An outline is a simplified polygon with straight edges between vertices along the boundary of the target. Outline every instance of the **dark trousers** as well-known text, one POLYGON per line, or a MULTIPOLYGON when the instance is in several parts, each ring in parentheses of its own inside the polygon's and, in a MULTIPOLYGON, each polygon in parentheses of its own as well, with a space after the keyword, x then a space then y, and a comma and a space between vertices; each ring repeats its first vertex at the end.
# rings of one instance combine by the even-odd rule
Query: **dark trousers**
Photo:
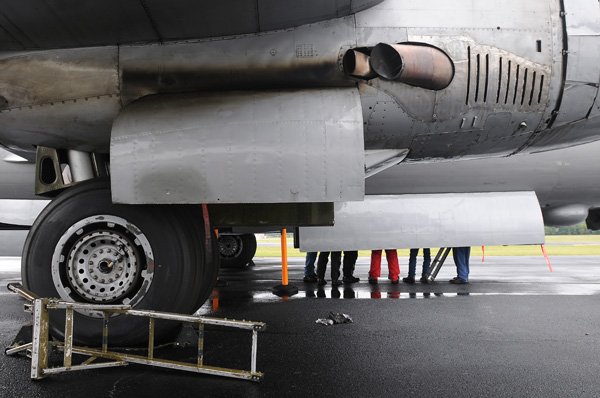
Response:
MULTIPOLYGON (((352 276, 358 253, 357 251, 344 251, 343 270, 344 276, 352 276)), ((334 252, 331 252, 331 280, 337 280, 340 276, 340 267, 342 263, 342 252, 338 251, 334 252)), ((320 252, 317 261, 317 277, 320 279, 325 279, 325 272, 329 258, 330 252, 320 252)))
MULTIPOLYGON (((409 265, 409 269, 408 276, 411 277, 415 277, 416 273, 416 266, 418 253, 419 249, 417 248, 410 249, 409 265)), ((422 272, 422 276, 425 276, 427 274, 431 261, 430 248, 423 248, 423 257, 422 272)))

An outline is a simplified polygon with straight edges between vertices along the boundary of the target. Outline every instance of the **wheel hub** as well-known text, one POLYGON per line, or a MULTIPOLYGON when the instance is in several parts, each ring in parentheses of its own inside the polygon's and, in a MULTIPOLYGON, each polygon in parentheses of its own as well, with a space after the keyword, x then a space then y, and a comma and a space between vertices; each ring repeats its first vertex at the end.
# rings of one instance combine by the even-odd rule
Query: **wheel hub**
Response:
POLYGON ((242 252, 243 244, 240 237, 235 235, 220 235, 218 240, 220 253, 222 257, 235 257, 237 256, 242 252))
POLYGON ((67 273, 71 287, 82 297, 93 302, 111 302, 121 299, 126 296, 137 280, 140 273, 135 247, 126 236, 114 231, 104 230, 90 232, 79 238, 68 254, 67 273))
POLYGON ((62 235, 55 250, 52 263, 52 273, 56 288, 61 298, 71 301, 86 301, 96 303, 109 303, 120 302, 133 305, 141 299, 149 289, 152 279, 154 267, 153 255, 148 240, 136 226, 119 217, 106 215, 89 217, 76 223, 62 235))

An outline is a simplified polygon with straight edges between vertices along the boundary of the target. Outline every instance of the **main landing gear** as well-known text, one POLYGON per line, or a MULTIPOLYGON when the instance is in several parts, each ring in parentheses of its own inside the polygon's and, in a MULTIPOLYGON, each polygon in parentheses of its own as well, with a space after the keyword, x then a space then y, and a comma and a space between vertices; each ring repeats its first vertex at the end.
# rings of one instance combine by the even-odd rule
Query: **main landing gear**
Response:
POLYGON ((232 234, 224 233, 219 235, 218 242, 222 268, 230 268, 243 269, 251 262, 256 252, 257 246, 256 238, 254 234, 232 234))
MULTIPOLYGON (((208 297, 216 281, 219 264, 219 254, 214 236, 207 236, 201 207, 189 205, 120 205, 112 203, 109 180, 91 180, 79 184, 62 193, 49 204, 34 223, 25 244, 22 262, 22 277, 25 287, 43 297, 55 297, 70 301, 86 302, 96 304, 130 304, 133 308, 190 314, 197 310, 208 297)), ((112 346, 146 345, 148 325, 145 319, 115 315, 110 318, 110 341, 112 346)), ((79 311, 73 321, 77 324, 75 342, 89 345, 100 344, 102 340, 102 314, 94 311, 79 311)), ((157 323, 154 337, 159 341, 168 338, 177 332, 179 324, 157 323)), ((64 316, 56 316, 50 319, 52 332, 59 338, 64 328, 64 316)))

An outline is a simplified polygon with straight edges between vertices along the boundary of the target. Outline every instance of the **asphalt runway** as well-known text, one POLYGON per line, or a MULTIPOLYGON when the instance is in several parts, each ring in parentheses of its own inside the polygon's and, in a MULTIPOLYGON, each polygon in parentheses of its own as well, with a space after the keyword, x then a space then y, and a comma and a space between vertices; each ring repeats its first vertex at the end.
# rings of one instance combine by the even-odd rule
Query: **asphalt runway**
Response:
MULTIPOLYGON (((283 299, 270 294, 270 288, 280 282, 280 267, 277 259, 256 259, 256 266, 244 271, 223 270, 220 277, 221 285, 199 312, 204 315, 266 322, 269 329, 259 335, 258 370, 265 372, 265 379, 258 383, 135 366, 56 375, 37 382, 29 381, 29 362, 26 358, 0 356, 0 397, 168 397, 172 396, 253 397, 309 396, 384 397, 400 396, 487 397, 599 397, 600 391, 600 257, 553 257, 551 273, 542 257, 488 257, 483 265, 475 252, 471 260, 471 284, 458 286, 446 282, 454 275, 452 262, 444 266, 435 285, 392 285, 384 278, 375 286, 366 283, 367 259, 360 257, 355 274, 362 278, 358 284, 334 287, 329 284, 322 289, 302 283, 302 259, 290 259, 290 281, 301 289, 297 296, 283 299), (315 319, 326 317, 330 311, 350 314, 354 323, 324 327, 315 323, 315 319)), ((29 317, 22 310, 23 301, 6 290, 6 283, 19 279, 18 259, 0 258, 0 339, 5 348, 29 317)), ((206 332, 207 359, 226 366, 249 366, 249 339, 240 334, 216 330, 206 332)), ((402 273, 406 273, 406 259, 401 259, 402 273)))

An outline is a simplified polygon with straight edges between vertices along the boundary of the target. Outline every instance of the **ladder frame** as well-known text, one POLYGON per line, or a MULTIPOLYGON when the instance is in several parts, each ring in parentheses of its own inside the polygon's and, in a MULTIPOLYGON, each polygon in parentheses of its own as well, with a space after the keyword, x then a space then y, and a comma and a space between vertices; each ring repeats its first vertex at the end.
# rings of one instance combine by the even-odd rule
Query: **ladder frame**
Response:
POLYGON ((15 347, 10 347, 5 350, 6 355, 14 355, 25 350, 31 357, 31 379, 41 379, 49 375, 80 370, 124 366, 130 363, 247 380, 258 382, 263 379, 264 373, 257 371, 257 356, 258 332, 266 330, 266 324, 262 322, 243 321, 196 316, 146 310, 134 310, 128 305, 113 305, 78 303, 49 298, 41 298, 16 283, 10 283, 7 288, 30 302, 24 305, 25 311, 33 314, 33 335, 32 342, 15 347), (204 364, 204 325, 212 325, 252 331, 252 341, 250 370, 217 367, 204 364), (198 325, 197 359, 195 363, 154 358, 154 328, 156 319, 176 321, 198 325), (121 314, 148 318, 148 347, 146 356, 108 350, 109 323, 110 315, 121 314), (74 311, 79 309, 99 311, 103 313, 103 328, 101 349, 73 345, 74 324, 74 311), (50 310, 64 310, 66 314, 65 321, 64 342, 50 341, 49 328, 49 314, 50 310), (63 365, 52 368, 49 363, 49 348, 56 348, 63 351, 63 365), (73 365, 73 353, 89 357, 78 365, 73 365), (109 362, 93 363, 100 358, 109 360, 109 362))

